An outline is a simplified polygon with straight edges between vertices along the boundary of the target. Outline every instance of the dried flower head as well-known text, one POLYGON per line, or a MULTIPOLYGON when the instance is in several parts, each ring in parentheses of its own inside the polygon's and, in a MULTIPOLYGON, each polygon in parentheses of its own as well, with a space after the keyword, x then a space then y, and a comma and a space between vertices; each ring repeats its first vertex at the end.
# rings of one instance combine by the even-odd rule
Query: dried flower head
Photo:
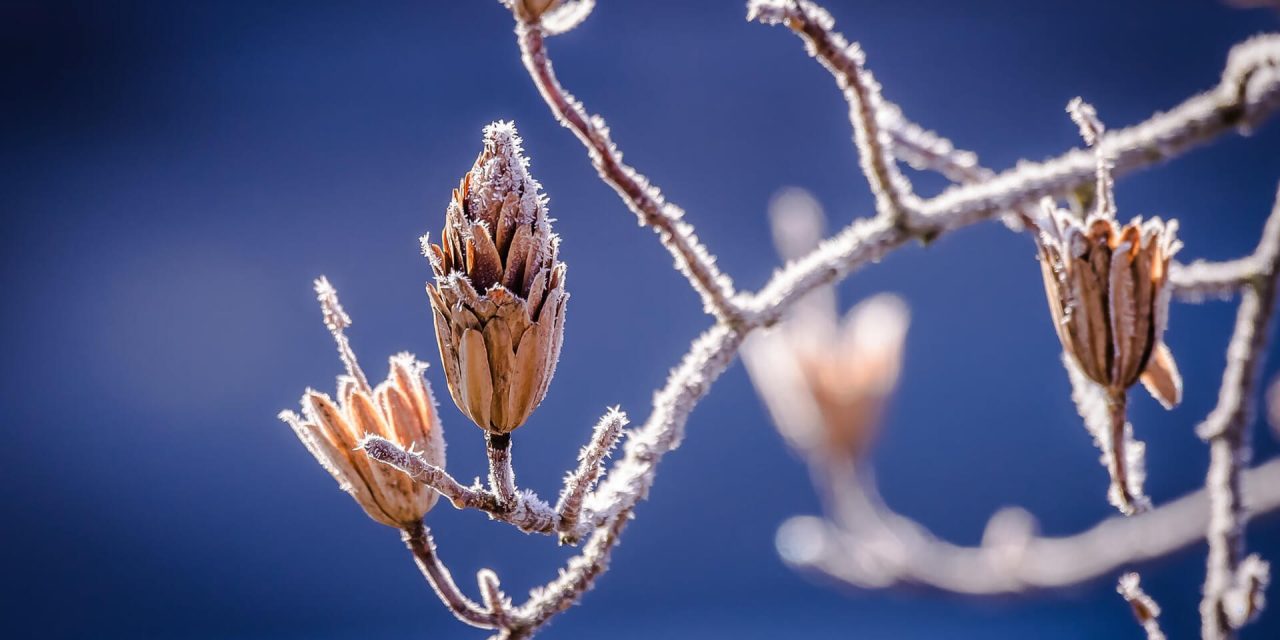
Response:
POLYGON ((796 358, 822 417, 827 446, 857 456, 867 451, 876 433, 884 407, 898 381, 909 315, 905 302, 892 294, 879 294, 860 303, 848 312, 838 333, 821 346, 810 339, 796 345, 796 358))
POLYGON ((427 365, 406 352, 391 357, 388 378, 375 388, 370 387, 352 352, 344 330, 352 323, 339 303, 335 289, 323 277, 314 282, 325 323, 337 342, 340 355, 348 372, 338 378, 338 403, 325 394, 308 388, 301 399, 302 415, 289 411, 280 412, 279 418, 289 424, 309 451, 374 520, 389 526, 403 528, 414 525, 433 507, 439 496, 437 492, 413 480, 399 470, 370 460, 358 445, 365 435, 377 435, 394 442, 401 447, 420 453, 432 464, 443 468, 445 461, 445 445, 434 399, 423 374, 427 365))
POLYGON ((458 407, 478 426, 492 433, 508 433, 523 424, 545 396, 559 357, 568 295, 564 289, 566 266, 557 259, 559 239, 551 230, 544 197, 530 173, 513 123, 495 122, 484 129, 484 149, 453 194, 439 246, 431 244, 423 237, 423 249, 433 268, 435 284, 426 286, 434 314, 438 343, 451 395, 458 407))
POLYGON ((1139 380, 1164 407, 1171 408, 1180 401, 1182 382, 1173 358, 1162 338, 1166 325, 1169 299, 1168 276, 1171 257, 1182 247, 1176 236, 1177 222, 1136 218, 1124 226, 1116 222, 1109 161, 1100 143, 1102 128, 1090 106, 1076 99, 1069 108, 1087 142, 1095 146, 1098 156, 1098 176, 1094 211, 1083 220, 1046 202, 1038 227, 1037 241, 1047 297, 1055 328, 1065 351, 1084 375, 1114 394, 1122 393, 1139 380))
MULTIPOLYGON (((886 404, 897 384, 909 315, 904 301, 886 293, 865 300, 849 311, 841 324, 837 318, 834 289, 817 289, 772 331, 751 336, 744 348, 744 362, 777 427, 791 446, 807 456, 861 457, 869 450, 886 404)), ((770 205, 775 242, 784 257, 803 255, 819 243, 823 224, 820 205, 805 191, 792 189, 781 192, 770 205)))

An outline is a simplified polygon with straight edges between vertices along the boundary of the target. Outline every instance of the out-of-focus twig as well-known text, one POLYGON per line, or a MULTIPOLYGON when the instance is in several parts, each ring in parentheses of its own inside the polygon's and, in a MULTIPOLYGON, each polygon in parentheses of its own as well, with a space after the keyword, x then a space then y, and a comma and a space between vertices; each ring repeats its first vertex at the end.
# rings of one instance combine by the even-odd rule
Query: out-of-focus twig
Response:
MULTIPOLYGON (((935 537, 915 521, 889 510, 861 481, 836 488, 846 494, 846 504, 860 505, 841 519, 859 523, 852 528, 820 517, 800 516, 786 521, 778 531, 778 546, 784 560, 797 569, 816 572, 858 588, 883 588, 902 584, 922 586, 948 592, 979 596, 1022 594, 1070 587, 1105 576, 1121 567, 1169 555, 1204 538, 1209 509, 1209 494, 1204 488, 1133 517, 1114 516, 1080 533, 1063 537, 1042 537, 1035 533, 1034 517, 1015 507, 997 513, 988 524, 982 545, 975 547, 956 545, 935 537)), ((1253 513, 1269 513, 1280 509, 1280 459, 1276 459, 1243 472, 1247 509, 1253 513)))

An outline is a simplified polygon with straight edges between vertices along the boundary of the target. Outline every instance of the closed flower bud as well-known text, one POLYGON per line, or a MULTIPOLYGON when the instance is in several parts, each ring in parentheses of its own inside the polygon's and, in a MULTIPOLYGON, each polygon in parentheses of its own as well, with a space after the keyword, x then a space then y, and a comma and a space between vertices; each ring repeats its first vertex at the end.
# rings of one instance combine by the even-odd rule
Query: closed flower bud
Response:
POLYGON ((301 399, 302 415, 286 410, 279 417, 291 426, 308 450, 373 519, 389 526, 404 528, 418 523, 439 498, 439 494, 392 467, 369 460, 358 444, 367 435, 381 436, 406 449, 419 453, 432 464, 441 467, 445 466, 445 445, 434 399, 422 373, 427 366, 406 352, 390 357, 390 369, 386 380, 372 389, 355 360, 343 331, 350 323, 328 281, 322 278, 316 282, 316 290, 324 311, 325 322, 337 341, 348 374, 339 377, 336 402, 326 394, 308 388, 301 399))
POLYGON ((557 260, 559 239, 551 230, 545 200, 538 183, 528 174, 528 161, 523 157, 520 139, 512 123, 497 122, 484 129, 484 147, 471 170, 464 176, 449 205, 440 244, 422 243, 436 277, 427 287, 435 321, 437 340, 451 396, 459 408, 476 424, 490 433, 505 434, 522 425, 544 398, 559 357, 568 295, 564 290, 566 266, 557 260))

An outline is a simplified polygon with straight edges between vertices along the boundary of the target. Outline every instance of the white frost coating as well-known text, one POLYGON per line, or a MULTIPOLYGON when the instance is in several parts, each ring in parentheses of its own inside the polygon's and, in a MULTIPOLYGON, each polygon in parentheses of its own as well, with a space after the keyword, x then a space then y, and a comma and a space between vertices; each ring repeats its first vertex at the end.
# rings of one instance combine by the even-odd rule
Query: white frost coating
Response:
POLYGON ((520 194, 518 223, 526 224, 546 220, 546 198, 541 192, 541 185, 528 171, 529 160, 523 152, 522 141, 512 121, 497 121, 485 127, 483 133, 485 151, 491 155, 485 162, 473 169, 471 179, 472 187, 467 195, 469 211, 474 212, 485 212, 498 200, 513 192, 520 194))
POLYGON ((603 465, 604 460, 611 452, 628 421, 625 413, 618 407, 610 409, 594 428, 591 441, 579 451, 579 467, 566 477, 565 485, 555 510, 560 520, 560 531, 568 533, 563 536, 572 539, 577 537, 573 532, 577 529, 585 495, 593 488, 604 470, 603 465))
POLYGON ((1068 373, 1072 389, 1071 396, 1085 425, 1102 454, 1102 463, 1112 475, 1112 482, 1107 495, 1109 503, 1126 513, 1131 509, 1141 512, 1151 508, 1150 500, 1145 496, 1143 489, 1145 481, 1145 445, 1133 438, 1132 425, 1126 422, 1123 429, 1122 441, 1117 443, 1112 438, 1112 417, 1106 391, 1083 374, 1070 355, 1064 353, 1061 358, 1068 373), (1117 450, 1122 454, 1117 457, 1117 450))

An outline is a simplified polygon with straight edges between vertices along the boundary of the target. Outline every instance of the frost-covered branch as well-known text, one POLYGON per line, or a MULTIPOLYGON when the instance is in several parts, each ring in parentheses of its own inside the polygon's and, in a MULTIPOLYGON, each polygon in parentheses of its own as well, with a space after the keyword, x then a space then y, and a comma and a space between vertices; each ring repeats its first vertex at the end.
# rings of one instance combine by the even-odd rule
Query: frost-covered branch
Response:
POLYGON ((1167 640, 1159 625, 1158 618, 1161 614, 1161 610, 1157 603, 1141 588, 1139 574, 1131 572, 1121 576, 1118 582, 1117 591, 1130 605, 1137 620, 1142 627, 1147 636, 1148 640, 1167 640))
MULTIPOLYGON (((1234 47, 1221 84, 1137 125, 1107 133, 1102 139, 1114 163, 1113 175, 1119 177, 1176 156, 1232 130, 1249 130, 1280 107, 1280 36, 1259 36, 1234 47)), ((920 203, 922 226, 915 229, 915 234, 934 234, 952 230, 1001 214, 1036 204, 1044 197, 1064 197, 1094 181, 1096 164, 1092 152, 1076 149, 1044 162, 1024 162, 983 182, 954 187, 920 203)), ((917 236, 876 219, 857 219, 841 233, 823 243, 815 251, 780 270, 751 300, 759 323, 771 324, 798 298, 814 288, 840 280, 857 267, 902 245, 917 236)))
MULTIPOLYGON (((981 546, 967 547, 940 540, 913 520, 890 510, 861 482, 835 488, 855 495, 851 502, 863 505, 848 515, 861 524, 855 528, 814 516, 799 516, 786 521, 778 531, 778 546, 783 559, 795 568, 819 573, 859 588, 884 588, 903 584, 923 586, 948 592, 981 596, 1016 594, 1071 587, 1103 577, 1125 566, 1166 556, 1204 539, 1209 510, 1209 494, 1204 488, 1135 516, 1114 516, 1080 533, 1063 537, 1043 537, 1036 534, 1034 517, 1017 507, 1003 510, 990 519, 981 546)), ((1243 472, 1247 509, 1254 514, 1280 511, 1280 458, 1243 472)))
POLYGON ((475 509, 485 512, 493 519, 507 522, 526 532, 549 534, 557 533, 558 518, 548 505, 531 492, 515 492, 513 500, 503 500, 494 492, 478 485, 464 486, 444 470, 430 463, 418 453, 407 451, 390 441, 377 436, 368 436, 360 444, 367 455, 373 459, 401 470, 416 481, 434 489, 446 498, 458 509, 475 509))
MULTIPOLYGON (((577 528, 579 522, 585 495, 592 489, 603 472, 603 463, 621 436, 622 432, 628 421, 625 413, 615 406, 605 415, 595 427, 591 441, 581 451, 578 457, 579 467, 567 477, 556 510, 559 517, 561 530, 571 532, 577 528)), ((569 535, 566 542, 573 542, 573 536, 569 535)))
POLYGON ((613 141, 602 116, 588 114, 583 105, 560 85, 546 50, 543 27, 522 20, 517 13, 516 31, 523 61, 538 89, 559 122, 574 133, 585 147, 602 180, 611 186, 637 216, 642 225, 652 227, 675 259, 675 268, 685 275, 702 298, 706 311, 731 324, 739 324, 742 310, 736 300, 733 282, 717 268, 714 258, 701 243, 690 224, 683 220, 684 212, 665 198, 660 189, 650 183, 647 177, 622 161, 622 155, 613 141))
POLYGON ((893 138, 881 125, 887 116, 878 81, 865 69, 865 54, 856 43, 850 44, 843 36, 833 30, 834 20, 828 12, 808 0, 752 0, 748 6, 748 21, 758 21, 769 25, 785 24, 804 40, 808 51, 821 62, 836 79, 849 105, 849 117, 854 130, 854 140, 863 170, 876 200, 878 214, 896 222, 908 222, 918 205, 918 198, 914 195, 910 183, 897 166, 893 153, 893 138))
POLYGON ((612 549, 617 545, 621 533, 632 516, 630 511, 624 511, 594 532, 581 553, 569 560, 557 579, 531 591, 529 599, 513 612, 514 623, 498 637, 507 640, 529 637, 552 617, 573 605, 594 585, 594 581, 607 570, 612 549))
POLYGON ((1278 191, 1275 206, 1265 226, 1260 244, 1253 255, 1258 270, 1242 295, 1235 329, 1227 350, 1227 363, 1217 405, 1197 430, 1198 435, 1209 443, 1210 463, 1205 483, 1210 499, 1210 517, 1207 536, 1209 549, 1204 595, 1201 606, 1202 636, 1207 640, 1215 640, 1234 637, 1234 631, 1251 619, 1261 607, 1258 584, 1266 582, 1266 564, 1256 557, 1245 563, 1244 533, 1247 516, 1242 489, 1242 475, 1252 455, 1248 428, 1252 424, 1260 374, 1276 299, 1277 277, 1280 272, 1280 195, 1278 191))
POLYGON ((402 538, 412 553, 418 566, 441 600, 458 619, 472 626, 483 628, 493 628, 498 622, 493 613, 461 593, 448 570, 440 560, 436 552, 434 541, 429 530, 422 523, 417 524, 402 531, 402 538))

